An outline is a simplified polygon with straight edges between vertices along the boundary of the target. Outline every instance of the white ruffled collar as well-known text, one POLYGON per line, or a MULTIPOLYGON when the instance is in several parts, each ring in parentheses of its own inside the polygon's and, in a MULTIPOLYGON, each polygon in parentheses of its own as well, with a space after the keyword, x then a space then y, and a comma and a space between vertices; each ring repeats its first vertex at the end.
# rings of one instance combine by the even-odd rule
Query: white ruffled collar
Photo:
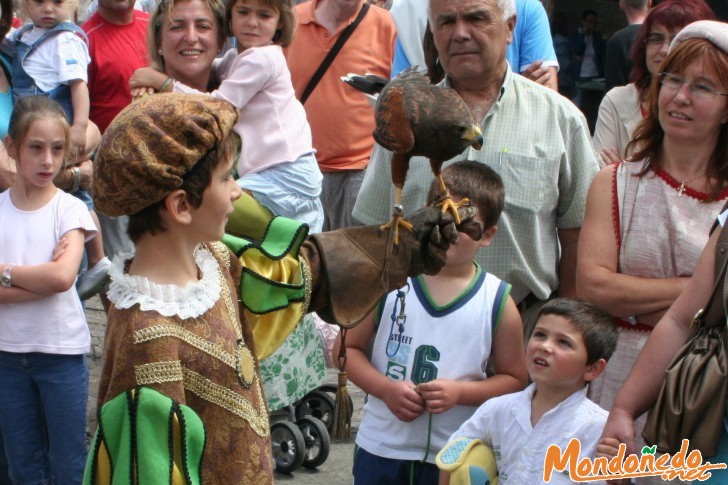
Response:
POLYGON ((201 279, 196 282, 191 282, 184 288, 175 285, 154 283, 144 276, 129 275, 124 272, 124 267, 127 260, 132 258, 134 254, 123 254, 115 257, 109 273, 112 278, 107 297, 118 309, 127 309, 138 303, 142 311, 155 311, 166 317, 176 316, 182 319, 197 317, 211 309, 221 296, 221 288, 217 262, 209 250, 201 246, 194 253, 195 261, 202 275, 201 279))

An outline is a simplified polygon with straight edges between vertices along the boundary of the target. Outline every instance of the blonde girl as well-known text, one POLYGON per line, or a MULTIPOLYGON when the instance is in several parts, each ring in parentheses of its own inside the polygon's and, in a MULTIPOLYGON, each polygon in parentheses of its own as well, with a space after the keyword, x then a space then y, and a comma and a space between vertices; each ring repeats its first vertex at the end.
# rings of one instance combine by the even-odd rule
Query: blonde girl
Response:
POLYGON ((88 382, 88 370, 85 357, 90 345, 90 336, 81 304, 74 285, 83 250, 84 241, 97 233, 84 202, 54 187, 53 179, 62 168, 69 147, 69 126, 61 106, 46 96, 31 96, 19 99, 13 110, 5 143, 17 166, 17 175, 10 189, 0 194, 0 335, 0 429, 5 442, 11 480, 15 483, 81 483, 86 451, 85 425, 88 382))
MULTIPOLYGON (((296 98, 282 48, 290 44, 295 27, 295 21, 292 0, 228 0, 226 4, 228 28, 237 41, 237 50, 231 50, 213 64, 213 70, 222 81, 220 88, 209 95, 229 100, 240 110, 240 118, 234 129, 242 137, 243 145, 235 168, 240 178, 237 183, 275 213, 307 223, 312 232, 320 232, 323 222, 323 210, 319 199, 322 180, 312 145, 311 132, 303 106, 296 98)), ((136 71, 130 82, 133 95, 145 92, 144 88, 152 88, 157 91, 199 92, 151 68, 143 68, 136 71)), ((195 39, 188 38, 184 48, 195 49, 195 39)))
MULTIPOLYGON (((100 141, 100 133, 96 125, 89 121, 90 102, 89 98, 87 68, 90 61, 85 33, 71 21, 77 6, 77 0, 25 0, 22 5, 22 14, 33 22, 11 33, 3 41, 3 48, 12 58, 12 90, 14 103, 25 96, 42 95, 52 98, 61 105, 70 124, 70 149, 69 166, 61 172, 55 182, 86 203, 89 210, 93 211, 93 203, 89 193, 90 183, 88 160, 100 141)), ((111 262, 104 255, 103 242, 100 236, 86 244, 89 271, 81 274, 79 292, 85 298, 92 296, 106 281, 106 273, 111 262)), ((94 222, 98 223, 96 216, 92 211, 94 222)))

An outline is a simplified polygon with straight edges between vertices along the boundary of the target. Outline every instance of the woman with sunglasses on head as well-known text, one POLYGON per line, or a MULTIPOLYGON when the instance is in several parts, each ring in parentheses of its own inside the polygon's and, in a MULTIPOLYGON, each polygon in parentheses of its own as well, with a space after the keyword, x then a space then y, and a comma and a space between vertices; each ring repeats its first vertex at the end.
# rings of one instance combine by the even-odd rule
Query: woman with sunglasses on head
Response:
MULTIPOLYGON (((590 397, 607 410, 611 408, 614 397, 630 371, 639 352, 656 324, 685 287, 708 240, 710 229, 728 196, 728 28, 725 23, 701 22, 691 25, 718 24, 723 44, 717 44, 704 37, 678 35, 661 66, 662 72, 653 78, 647 94, 647 116, 638 126, 627 149, 632 155, 628 160, 607 166, 598 173, 589 190, 577 254, 577 290, 580 297, 605 309, 616 318, 620 331, 617 349, 602 375, 591 386, 590 397)), ((637 419, 635 436, 639 437, 644 421, 637 419)), ((639 451, 642 444, 636 439, 639 451)))
POLYGON ((633 66, 630 77, 632 82, 625 86, 615 87, 606 94, 600 106, 592 143, 603 166, 627 158, 626 149, 638 124, 646 117, 649 109, 647 97, 652 78, 660 72, 660 66, 667 54, 670 43, 681 29, 692 22, 714 18, 714 14, 704 0, 669 0, 661 3, 650 11, 636 37, 631 53, 633 66))

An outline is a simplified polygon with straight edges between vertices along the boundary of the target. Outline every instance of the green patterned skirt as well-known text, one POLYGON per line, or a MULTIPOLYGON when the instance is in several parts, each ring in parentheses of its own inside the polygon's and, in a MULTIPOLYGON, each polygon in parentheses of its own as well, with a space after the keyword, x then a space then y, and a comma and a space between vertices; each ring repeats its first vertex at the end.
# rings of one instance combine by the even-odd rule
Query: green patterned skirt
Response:
POLYGON ((270 411, 275 411, 292 404, 324 383, 326 376, 326 364, 323 345, 312 316, 308 313, 279 349, 259 363, 267 402, 270 411))

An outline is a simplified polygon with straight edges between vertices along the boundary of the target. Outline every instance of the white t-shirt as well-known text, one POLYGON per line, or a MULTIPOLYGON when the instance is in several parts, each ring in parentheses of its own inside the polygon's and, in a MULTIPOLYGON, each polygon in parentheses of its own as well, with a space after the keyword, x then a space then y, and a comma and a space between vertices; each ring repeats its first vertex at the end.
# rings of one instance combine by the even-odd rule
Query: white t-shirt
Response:
MULTIPOLYGON (((26 57, 23 66, 27 74, 34 79, 39 88, 44 91, 48 91, 62 84, 67 84, 71 81, 78 79, 88 83, 87 69, 91 59, 88 51, 88 47, 82 38, 72 32, 65 31, 49 37, 26 57)), ((29 45, 34 44, 48 29, 39 28, 34 26, 22 35, 20 40, 29 45)), ((13 43, 16 39, 18 30, 8 35, 13 43)))
MULTIPOLYGON (((41 299, 25 302, 0 304, 0 351, 21 353, 34 352, 69 355, 76 355, 88 352, 90 345, 90 335, 81 304, 75 286, 64 292, 53 294, 41 299)), ((16 265, 37 265, 51 261, 53 251, 60 238, 69 231, 76 229, 84 229, 86 241, 94 236, 97 230, 84 203, 60 190, 43 208, 33 211, 23 211, 16 208, 10 198, 11 189, 0 194, 0 263, 16 265)))
POLYGON ((596 54, 594 44, 594 34, 585 35, 585 49, 582 62, 580 74, 581 77, 596 77, 599 73, 596 61, 596 54))

